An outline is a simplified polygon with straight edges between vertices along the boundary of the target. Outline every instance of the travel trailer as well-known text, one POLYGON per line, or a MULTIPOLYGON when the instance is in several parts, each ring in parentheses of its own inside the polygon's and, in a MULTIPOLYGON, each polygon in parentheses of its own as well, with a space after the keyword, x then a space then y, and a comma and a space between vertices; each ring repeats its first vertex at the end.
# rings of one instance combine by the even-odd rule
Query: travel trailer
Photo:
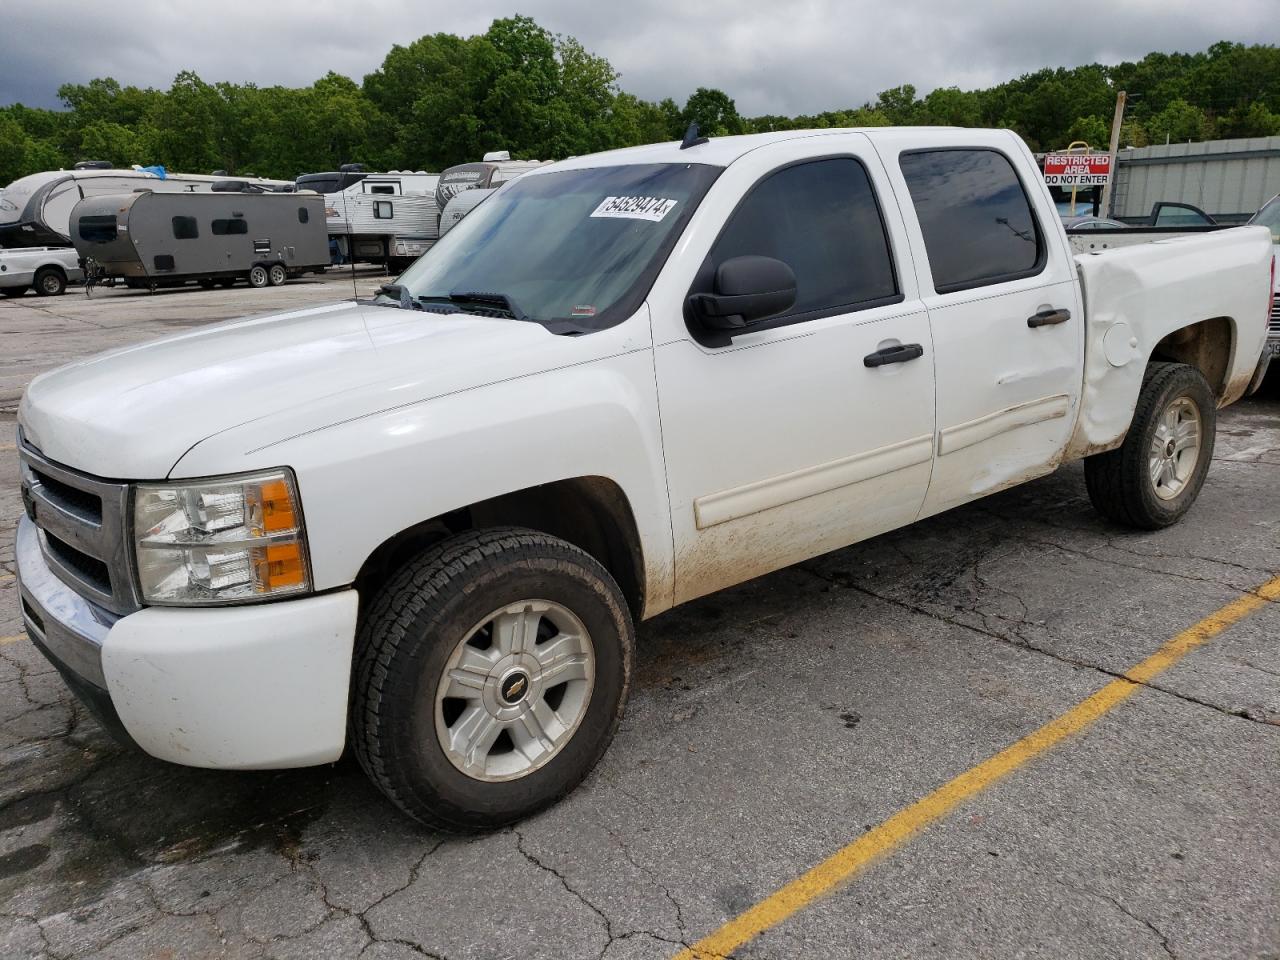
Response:
MULTIPOLYGON (((392 171, 388 173, 361 173, 342 190, 325 193, 325 209, 328 235, 335 241, 341 261, 385 263, 391 269, 403 267, 430 248, 438 236, 439 214, 436 198, 438 175, 419 171, 392 171)), ((298 178, 299 189, 309 189, 307 182, 321 184, 311 179, 320 175, 313 174, 298 178)))
MULTIPOLYGON (((215 183, 226 181, 226 176, 164 173, 163 168, 113 169, 91 161, 79 164, 76 169, 37 173, 18 179, 0 191, 0 247, 72 246, 68 221, 73 207, 83 199, 107 194, 122 194, 144 189, 159 193, 210 192, 215 183)), ((239 178, 258 189, 279 190, 291 187, 290 182, 255 178, 239 178)))
POLYGON ((448 168, 440 175, 435 197, 439 208, 442 212, 451 199, 459 193, 471 189, 495 188, 549 161, 512 161, 508 151, 498 151, 485 154, 481 162, 465 163, 448 168))
POLYGON ((92 280, 122 280, 127 286, 154 288, 179 285, 194 280, 206 288, 246 280, 254 287, 283 284, 289 277, 323 270, 330 262, 322 199, 319 195, 220 191, 196 193, 160 193, 151 191, 91 197, 76 203, 70 217, 75 246, 92 280))

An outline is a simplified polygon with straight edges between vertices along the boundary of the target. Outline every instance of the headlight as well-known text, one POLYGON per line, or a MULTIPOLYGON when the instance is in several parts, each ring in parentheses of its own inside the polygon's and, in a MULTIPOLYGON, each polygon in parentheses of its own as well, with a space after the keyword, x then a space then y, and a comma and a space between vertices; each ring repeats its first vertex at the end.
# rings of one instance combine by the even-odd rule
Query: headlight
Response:
POLYGON ((134 533, 136 564, 144 603, 163 605, 199 605, 268 599, 309 591, 311 587, 303 521, 292 471, 282 469, 240 476, 173 484, 139 484, 134 493, 134 533))

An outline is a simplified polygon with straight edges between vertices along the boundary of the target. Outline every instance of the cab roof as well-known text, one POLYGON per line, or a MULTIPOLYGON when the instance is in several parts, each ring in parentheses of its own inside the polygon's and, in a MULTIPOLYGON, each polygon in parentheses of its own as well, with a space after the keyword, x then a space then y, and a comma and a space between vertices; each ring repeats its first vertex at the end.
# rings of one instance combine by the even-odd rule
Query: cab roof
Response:
POLYGON ((625 148, 571 158, 548 166, 547 171, 636 164, 665 163, 695 163, 726 167, 746 154, 756 149, 784 141, 857 133, 873 136, 890 131, 901 132, 905 130, 957 130, 953 127, 863 127, 859 128, 829 128, 798 130, 710 138, 706 143, 682 150, 680 140, 625 148))

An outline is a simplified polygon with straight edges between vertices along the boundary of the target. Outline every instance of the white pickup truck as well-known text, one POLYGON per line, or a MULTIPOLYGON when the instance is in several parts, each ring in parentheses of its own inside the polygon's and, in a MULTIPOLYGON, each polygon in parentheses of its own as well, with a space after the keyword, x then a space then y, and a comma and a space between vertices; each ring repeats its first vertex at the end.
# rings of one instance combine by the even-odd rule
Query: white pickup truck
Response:
POLYGON ((208 327, 85 360, 34 379, 18 411, 23 500, 16 550, 26 632, 106 723, 159 759, 211 768, 277 768, 334 762, 348 746, 384 793, 412 817, 453 830, 492 827, 527 815, 572 790, 601 756, 617 727, 632 678, 634 622, 709 593, 1047 474, 1080 457, 1095 506, 1114 522, 1152 530, 1176 522, 1194 502, 1211 462, 1217 408, 1238 400, 1261 376, 1273 256, 1268 232, 1253 227, 1075 257, 1027 146, 1009 131, 900 128, 793 132, 647 146, 573 159, 534 170, 498 190, 373 302, 340 303, 208 327))
POLYGON ((20 297, 32 288, 40 296, 54 296, 63 294, 69 283, 83 283, 84 277, 75 248, 59 247, 35 247, 0 250, 0 295, 7 297, 20 297))

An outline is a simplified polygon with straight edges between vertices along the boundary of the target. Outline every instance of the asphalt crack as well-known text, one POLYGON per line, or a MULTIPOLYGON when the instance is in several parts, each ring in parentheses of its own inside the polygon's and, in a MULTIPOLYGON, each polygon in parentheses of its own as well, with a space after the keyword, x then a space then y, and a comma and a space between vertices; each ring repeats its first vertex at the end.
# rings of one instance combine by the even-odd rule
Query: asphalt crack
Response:
MULTIPOLYGON (((603 960, 615 943, 643 935, 670 945, 692 950, 692 945, 685 940, 674 940, 650 930, 629 930, 621 933, 615 932, 612 919, 580 891, 576 889, 560 871, 541 860, 538 856, 527 849, 524 835, 515 827, 510 832, 515 837, 517 850, 530 864, 556 878, 566 892, 575 898, 594 914, 602 924, 606 938, 606 942, 598 955, 598 960, 603 960)), ((717 954, 704 953, 699 955, 701 960, 732 960, 717 954)), ((682 913, 678 913, 680 926, 684 930, 682 913)), ((679 909, 673 898, 672 903, 679 909)), ((636 864, 638 869, 645 869, 636 864)))
MULTIPOLYGON (((845 576, 825 574, 806 565, 800 565, 796 568, 836 587, 851 590, 892 605, 968 631, 1017 649, 1034 652, 1073 668, 1091 670, 1115 680, 1119 680, 1173 697, 1188 703, 1213 710, 1225 716, 1268 727, 1280 728, 1280 720, 1255 714, 1245 709, 1230 709, 1153 682, 1135 680, 1123 673, 1092 663, 1067 656, 1030 641, 1019 630, 1012 630, 1012 637, 986 627, 990 617, 1011 620, 997 615, 985 614, 976 610, 964 610, 983 619, 984 627, 979 627, 954 617, 949 617, 916 604, 873 591, 845 576)), ((1024 620, 1018 625, 1027 626, 1043 626, 1024 620)))
POLYGON ((1057 881, 1061 886, 1078 893, 1107 903, 1114 907, 1117 911, 1146 928, 1171 960, 1177 960, 1177 956, 1170 943, 1169 937, 1165 934, 1150 921, 1134 913, 1116 898, 1092 889, 1078 887, 1058 879, 1057 881))

